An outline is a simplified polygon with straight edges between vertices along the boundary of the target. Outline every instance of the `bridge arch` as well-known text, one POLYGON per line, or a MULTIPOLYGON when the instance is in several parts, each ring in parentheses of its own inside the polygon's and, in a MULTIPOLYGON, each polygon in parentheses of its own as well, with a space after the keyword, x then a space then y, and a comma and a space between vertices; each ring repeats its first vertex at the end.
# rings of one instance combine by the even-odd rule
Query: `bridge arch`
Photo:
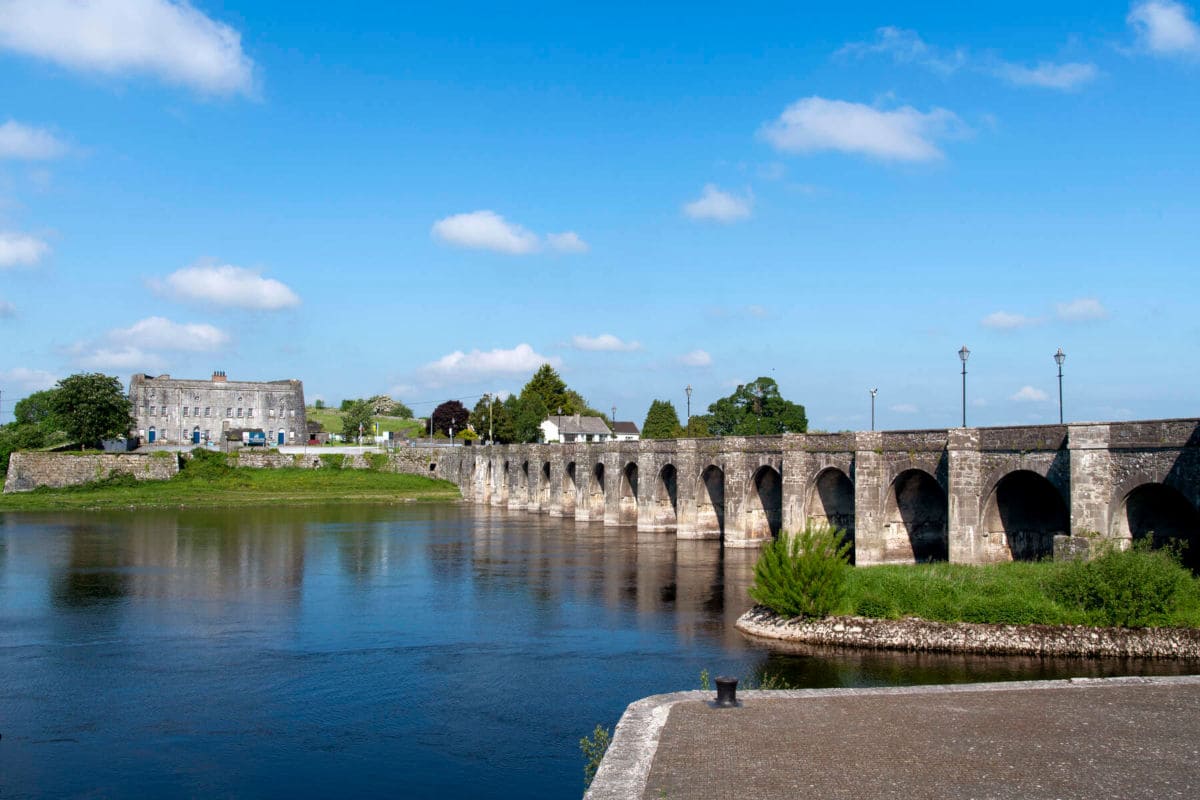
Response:
POLYGON ((678 471, 673 464, 667 463, 660 469, 656 478, 651 504, 652 514, 651 522, 656 529, 663 530, 671 530, 677 528, 678 522, 678 471))
POLYGON ((747 487, 744 505, 744 524, 745 538, 749 540, 773 538, 779 534, 782 524, 782 474, 772 466, 762 465, 754 472, 747 487))
POLYGON ((563 517, 574 517, 577 493, 576 468, 575 461, 570 461, 564 467, 560 503, 563 517))
POLYGON ((1185 544, 1182 554, 1183 564, 1200 575, 1200 511, 1177 489, 1165 483, 1143 483, 1125 494, 1113 523, 1115 537, 1136 541, 1149 538, 1152 547, 1157 548, 1176 542, 1185 544))
POLYGON ((989 550, 998 551, 1002 557, 1014 560, 1035 560, 1052 556, 1054 535, 1070 533, 1070 514, 1061 492, 1044 475, 1028 470, 1018 470, 1009 473, 998 480, 984 503, 982 530, 989 550))
POLYGON ((605 513, 605 481, 606 479, 604 462, 598 462, 593 467, 589 489, 588 503, 589 519, 594 520, 603 520, 605 513))
POLYGON ((944 561, 948 559, 948 496, 933 476, 921 469, 909 469, 900 473, 890 485, 885 506, 885 561, 944 561))
POLYGON ((538 499, 540 510, 544 513, 549 510, 551 499, 551 465, 548 461, 543 463, 540 473, 538 485, 538 499))
POLYGON ((850 555, 852 562, 854 557, 853 548, 855 528, 855 493, 854 486, 848 475, 839 467, 826 467, 820 471, 814 480, 808 493, 806 521, 809 525, 818 526, 825 525, 842 529, 851 545, 850 555))
POLYGON ((622 470, 619 483, 618 525, 636 525, 638 520, 638 509, 637 505, 638 489, 638 466, 636 462, 628 462, 622 470))
POLYGON ((522 462, 521 468, 518 474, 518 501, 524 504, 528 504, 531 498, 530 491, 530 465, 528 460, 522 462))
POLYGON ((722 538, 725 530, 725 473, 719 466, 709 464, 699 475, 695 493, 696 499, 696 512, 695 529, 697 537, 710 538, 722 538))

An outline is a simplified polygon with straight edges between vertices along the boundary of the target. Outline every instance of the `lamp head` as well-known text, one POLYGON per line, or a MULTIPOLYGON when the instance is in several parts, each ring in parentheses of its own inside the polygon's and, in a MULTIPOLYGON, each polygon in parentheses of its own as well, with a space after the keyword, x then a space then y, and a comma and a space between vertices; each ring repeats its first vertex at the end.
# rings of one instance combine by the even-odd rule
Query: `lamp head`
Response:
POLYGON ((964 364, 966 363, 969 357, 970 353, 969 349, 964 345, 958 352, 959 357, 964 364))
POLYGON ((1059 347, 1054 355, 1054 359, 1057 365, 1061 367, 1065 360, 1066 356, 1061 347, 1059 347))

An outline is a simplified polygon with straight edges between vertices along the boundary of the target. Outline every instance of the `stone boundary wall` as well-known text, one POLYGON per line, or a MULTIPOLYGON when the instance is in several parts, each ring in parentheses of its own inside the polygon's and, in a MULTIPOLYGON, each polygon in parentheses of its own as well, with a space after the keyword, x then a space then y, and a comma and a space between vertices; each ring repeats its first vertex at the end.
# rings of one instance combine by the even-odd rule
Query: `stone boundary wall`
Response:
POLYGON ((30 491, 40 487, 59 488, 79 485, 105 479, 115 475, 131 475, 138 480, 168 480, 180 471, 178 459, 173 452, 167 456, 134 454, 87 454, 19 452, 12 454, 4 487, 4 493, 30 491))
POLYGON ((1200 659, 1200 630, 1168 628, 1125 629, 1121 628, 1095 628, 1083 626, 1003 625, 933 622, 916 618, 885 620, 856 617, 836 617, 812 621, 790 620, 762 607, 755 607, 739 618, 735 627, 751 637, 817 645, 912 651, 934 651, 1008 655, 1162 658, 1200 659))

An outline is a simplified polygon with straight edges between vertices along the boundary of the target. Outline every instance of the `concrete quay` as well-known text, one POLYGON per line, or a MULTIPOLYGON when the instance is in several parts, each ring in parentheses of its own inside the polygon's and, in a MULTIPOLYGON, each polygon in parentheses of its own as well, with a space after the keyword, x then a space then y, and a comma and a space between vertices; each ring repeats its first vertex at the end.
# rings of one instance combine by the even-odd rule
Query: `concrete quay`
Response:
POLYGON ((1200 788, 1200 676, 1089 679, 881 688, 739 692, 739 708, 713 708, 714 693, 695 691, 653 696, 633 703, 625 712, 586 800, 687 800, 829 798, 1141 798, 1195 797, 1200 788))

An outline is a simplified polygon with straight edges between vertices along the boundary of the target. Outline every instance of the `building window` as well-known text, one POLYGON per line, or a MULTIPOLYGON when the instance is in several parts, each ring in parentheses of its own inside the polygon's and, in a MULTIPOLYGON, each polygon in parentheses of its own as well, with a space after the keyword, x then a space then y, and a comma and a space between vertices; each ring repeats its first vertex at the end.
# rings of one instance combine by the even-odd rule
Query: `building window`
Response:
POLYGON ((273 419, 274 417, 275 419, 275 411, 274 409, 270 409, 269 413, 269 417, 273 419))
POLYGON ((247 417, 253 417, 254 415, 254 408, 250 407, 247 412, 247 417))
POLYGON ((204 412, 204 416, 206 417, 210 417, 211 407, 205 407, 204 412))
POLYGON ((243 409, 239 407, 238 409, 237 407, 237 412, 236 416, 240 419, 243 415, 243 409))
POLYGON ((230 419, 233 415, 233 411, 232 407, 227 407, 225 416, 230 419))
POLYGON ((155 416, 156 414, 156 406, 150 406, 149 409, 149 415, 151 416, 155 416))
POLYGON ((181 416, 185 418, 188 416, 188 407, 184 406, 182 408, 181 416))

